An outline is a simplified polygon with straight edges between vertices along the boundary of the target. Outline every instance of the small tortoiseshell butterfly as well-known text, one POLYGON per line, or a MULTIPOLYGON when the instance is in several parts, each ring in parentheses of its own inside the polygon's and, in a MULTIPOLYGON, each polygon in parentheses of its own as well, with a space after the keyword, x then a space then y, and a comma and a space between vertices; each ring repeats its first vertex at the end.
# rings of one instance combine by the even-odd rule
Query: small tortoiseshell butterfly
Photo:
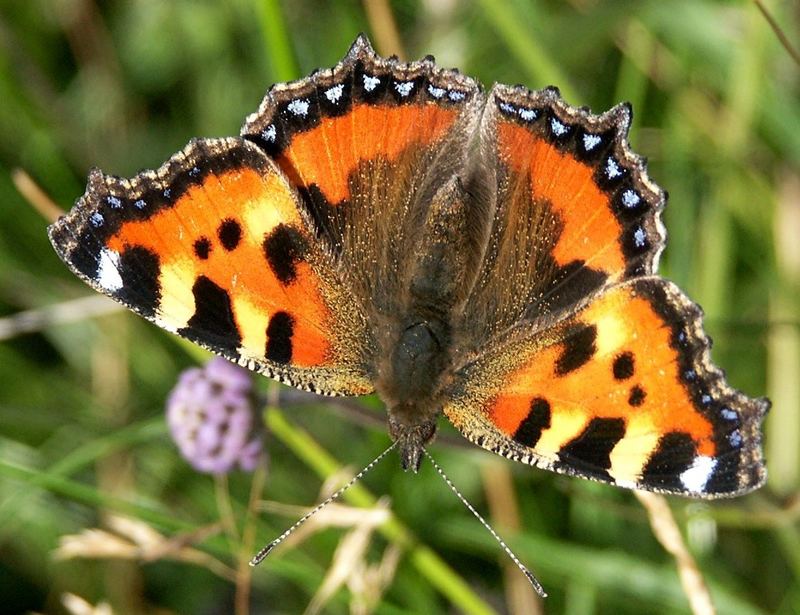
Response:
POLYGON ((336 67, 272 89, 236 138, 194 140, 159 169, 125 180, 92 170, 85 195, 48 231, 57 253, 81 279, 151 321, 242 365, 299 388, 327 395, 362 395, 376 391, 388 408, 389 433, 396 442, 404 468, 417 469, 442 413, 471 441, 500 455, 542 468, 631 488, 699 497, 733 496, 755 489, 765 481, 759 429, 769 401, 749 398, 731 388, 710 360, 699 308, 674 285, 655 274, 666 236, 660 217, 666 195, 647 177, 644 161, 628 148, 631 109, 624 103, 599 116, 564 103, 555 87, 535 91, 496 84, 487 93, 470 77, 437 67, 432 57, 408 64, 378 57, 362 35, 336 67))

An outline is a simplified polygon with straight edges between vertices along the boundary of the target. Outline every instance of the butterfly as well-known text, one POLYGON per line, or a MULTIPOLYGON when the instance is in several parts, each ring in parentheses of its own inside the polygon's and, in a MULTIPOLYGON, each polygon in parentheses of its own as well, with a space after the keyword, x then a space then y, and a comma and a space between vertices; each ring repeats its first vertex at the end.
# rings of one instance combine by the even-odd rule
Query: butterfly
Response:
POLYGON ((766 480, 759 427, 770 402, 734 391, 710 360, 699 307, 655 271, 666 239, 661 214, 666 199, 626 140, 632 111, 623 103, 600 115, 566 104, 554 86, 536 91, 498 84, 485 91, 475 79, 437 66, 432 56, 410 63, 378 56, 362 34, 339 64, 295 82, 274 85, 236 138, 195 139, 160 167, 126 180, 91 170, 86 191, 71 211, 48 229, 55 251, 78 277, 152 322, 233 361, 292 386, 325 395, 378 394, 387 407, 389 431, 405 469, 417 470, 442 414, 470 441, 504 457, 545 469, 629 488, 707 498, 739 495, 757 488, 766 480))

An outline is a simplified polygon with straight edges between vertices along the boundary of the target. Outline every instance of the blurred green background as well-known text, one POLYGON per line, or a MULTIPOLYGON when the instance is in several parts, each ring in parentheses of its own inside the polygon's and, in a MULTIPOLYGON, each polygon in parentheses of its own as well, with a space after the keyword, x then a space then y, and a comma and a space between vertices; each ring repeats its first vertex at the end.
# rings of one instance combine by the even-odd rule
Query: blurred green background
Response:
MULTIPOLYGON (((713 356, 736 388, 774 400, 765 429, 770 483, 759 492, 737 500, 708 503, 671 498, 669 504, 720 613, 800 613, 800 99, 800 70, 754 2, 713 0, 567 1, 423 0, 331 3, 311 0, 164 1, 5 0, 0 12, 0 611, 63 613, 106 602, 118 613, 210 613, 245 612, 249 588, 252 613, 301 613, 325 582, 333 589, 312 604, 323 612, 430 613, 629 613, 690 611, 673 559, 659 543, 638 500, 629 492, 522 467, 461 444, 451 429, 431 451, 474 505, 483 510, 552 595, 541 604, 484 529, 463 508, 426 463, 418 476, 403 474, 392 457, 370 473, 352 499, 362 504, 385 494, 395 519, 383 533, 353 534, 353 514, 342 507, 311 528, 300 545, 282 547, 249 577, 245 559, 296 519, 303 509, 317 500, 325 480, 365 465, 389 443, 378 403, 366 401, 363 412, 322 400, 269 413, 271 461, 261 496, 273 505, 249 504, 253 475, 238 473, 217 480, 190 470, 165 433, 163 403, 180 370, 203 360, 205 355, 132 315, 111 308, 65 270, 45 238, 49 199, 64 210, 81 194, 91 165, 124 176, 159 165, 192 137, 234 135, 270 85, 337 63, 359 31, 367 32, 379 52, 414 58, 429 53, 490 85, 495 81, 539 87, 556 84, 569 102, 603 111, 622 99, 633 102, 635 119, 630 142, 649 159, 650 175, 671 194, 665 217, 670 237, 661 272, 681 285, 706 311, 706 328, 715 341, 713 356), (54 558, 60 539, 91 528, 107 531, 78 541, 80 557, 54 558)), ((800 46, 800 4, 764 2, 790 41, 800 46)))

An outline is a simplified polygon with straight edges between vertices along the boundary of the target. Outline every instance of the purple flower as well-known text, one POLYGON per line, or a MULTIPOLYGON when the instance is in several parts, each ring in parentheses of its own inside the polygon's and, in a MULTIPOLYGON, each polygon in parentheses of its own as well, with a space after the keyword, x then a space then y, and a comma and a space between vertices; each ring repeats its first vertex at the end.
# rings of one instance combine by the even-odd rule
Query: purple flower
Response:
POLYGON ((167 401, 167 420, 171 435, 184 458, 198 471, 217 474, 226 473, 237 467, 247 471, 253 471, 263 456, 263 427, 254 406, 251 375, 248 371, 222 358, 217 357, 208 362, 204 368, 191 368, 181 374, 167 401))

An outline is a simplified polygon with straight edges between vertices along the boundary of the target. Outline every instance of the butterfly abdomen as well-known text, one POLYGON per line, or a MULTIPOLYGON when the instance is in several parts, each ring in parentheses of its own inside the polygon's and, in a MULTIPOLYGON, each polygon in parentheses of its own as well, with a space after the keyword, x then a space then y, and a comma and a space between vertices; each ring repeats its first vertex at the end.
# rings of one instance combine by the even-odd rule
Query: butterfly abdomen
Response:
POLYGON ((440 387, 442 376, 449 366, 449 333, 444 325, 438 321, 410 323, 402 332, 383 359, 376 389, 388 408, 389 420, 389 431, 392 438, 397 441, 404 469, 410 468, 416 471, 421 460, 422 448, 435 435, 437 418, 441 412, 442 404, 436 401, 436 392, 440 387))

